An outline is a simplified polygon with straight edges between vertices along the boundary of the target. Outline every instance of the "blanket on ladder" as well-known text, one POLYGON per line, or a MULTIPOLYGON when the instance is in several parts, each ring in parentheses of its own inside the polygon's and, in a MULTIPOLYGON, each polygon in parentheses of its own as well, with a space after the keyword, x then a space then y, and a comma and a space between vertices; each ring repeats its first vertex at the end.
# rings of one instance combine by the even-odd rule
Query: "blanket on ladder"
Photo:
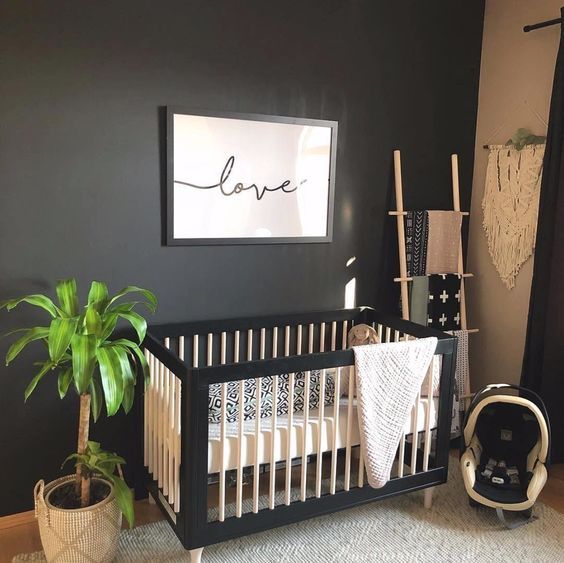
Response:
POLYGON ((409 341, 368 345, 353 347, 355 358, 357 398, 357 406, 362 450, 369 484, 375 488, 380 488, 387 483, 403 429, 431 362, 437 345, 437 338, 432 337, 409 341))

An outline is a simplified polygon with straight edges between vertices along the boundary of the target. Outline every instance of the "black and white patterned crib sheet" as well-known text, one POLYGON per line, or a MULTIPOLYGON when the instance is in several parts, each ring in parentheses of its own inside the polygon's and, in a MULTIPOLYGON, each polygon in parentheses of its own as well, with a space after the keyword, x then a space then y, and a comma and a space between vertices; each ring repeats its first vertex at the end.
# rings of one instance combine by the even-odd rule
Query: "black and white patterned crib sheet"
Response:
MULTIPOLYGON (((227 383, 226 412, 226 423, 237 422, 239 415, 239 381, 235 381, 227 383)), ((272 417, 273 388, 273 376, 261 377, 260 404, 260 418, 272 417)), ((252 420, 256 418, 256 379, 247 379, 244 385, 244 399, 243 404, 244 420, 252 420)), ((218 424, 221 420, 221 384, 214 384, 209 387, 208 423, 218 424)), ((289 374, 280 374, 278 378, 277 416, 288 414, 289 400, 289 388, 290 378, 289 374)), ((303 412, 304 406, 306 372, 297 372, 294 378, 293 412, 303 412)), ((315 370, 310 372, 309 379, 310 390, 309 395, 309 409, 319 408, 320 397, 321 371, 315 370)), ((335 383, 332 371, 326 370, 325 381, 324 405, 334 405, 335 395, 335 383)))

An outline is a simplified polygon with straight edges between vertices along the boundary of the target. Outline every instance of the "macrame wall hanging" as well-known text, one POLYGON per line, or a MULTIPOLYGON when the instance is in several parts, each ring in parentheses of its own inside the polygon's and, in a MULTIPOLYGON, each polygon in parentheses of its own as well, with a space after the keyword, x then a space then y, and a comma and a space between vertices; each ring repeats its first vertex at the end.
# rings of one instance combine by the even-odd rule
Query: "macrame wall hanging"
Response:
POLYGON ((489 252, 494 265, 507 288, 512 289, 515 284, 515 279, 522 265, 532 254, 535 244, 536 231, 543 160, 545 144, 524 146, 520 151, 516 148, 499 145, 489 146, 490 150, 486 178, 486 182, 482 206, 484 214, 483 224, 487 239, 489 252))

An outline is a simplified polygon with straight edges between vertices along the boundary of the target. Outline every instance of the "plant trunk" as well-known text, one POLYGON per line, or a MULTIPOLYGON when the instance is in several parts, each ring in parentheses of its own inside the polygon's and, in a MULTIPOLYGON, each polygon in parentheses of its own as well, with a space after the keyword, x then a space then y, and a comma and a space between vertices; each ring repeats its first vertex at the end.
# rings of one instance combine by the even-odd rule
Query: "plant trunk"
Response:
MULTIPOLYGON (((83 454, 86 450, 89 435, 90 409, 91 398, 90 394, 80 394, 80 403, 79 424, 78 437, 77 454, 83 454)), ((90 503, 90 477, 83 473, 83 468, 80 463, 77 467, 77 481, 76 485, 77 491, 81 498, 81 507, 87 507, 90 503)))

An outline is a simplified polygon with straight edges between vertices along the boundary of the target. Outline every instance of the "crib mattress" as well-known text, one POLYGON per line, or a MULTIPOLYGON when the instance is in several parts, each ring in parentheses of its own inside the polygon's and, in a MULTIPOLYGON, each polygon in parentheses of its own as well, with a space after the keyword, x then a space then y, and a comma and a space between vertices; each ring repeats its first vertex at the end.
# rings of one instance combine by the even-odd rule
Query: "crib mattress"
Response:
MULTIPOLYGON (((339 404, 338 424, 335 424, 334 405, 325 405, 323 418, 319 420, 319 409, 310 409, 307 426, 304 423, 304 412, 294 413, 291 431, 291 458, 303 456, 303 438, 304 428, 307 435, 305 456, 315 454, 318 450, 318 436, 321 428, 321 452, 332 451, 335 437, 337 449, 346 447, 348 403, 344 398, 339 404)), ((239 449, 239 423, 226 423, 226 430, 224 470, 237 469, 240 448, 243 467, 255 465, 255 420, 248 420, 243 423, 243 438, 239 449)), ((274 462, 286 460, 288 441, 288 415, 276 417, 276 426, 273 430, 272 418, 260 418, 260 432, 258 436, 258 464, 272 463, 272 441, 274 437, 274 462)), ((221 456, 220 423, 209 424, 208 445, 208 473, 212 474, 221 471, 221 456)), ((438 397, 433 397, 431 401, 426 398, 420 398, 417 416, 417 432, 424 431, 428 407, 430 403, 430 429, 437 427, 438 397)), ((351 447, 360 444, 360 438, 356 405, 356 400, 352 408, 351 447)), ((413 433, 414 410, 403 428, 406 435, 413 433)))

